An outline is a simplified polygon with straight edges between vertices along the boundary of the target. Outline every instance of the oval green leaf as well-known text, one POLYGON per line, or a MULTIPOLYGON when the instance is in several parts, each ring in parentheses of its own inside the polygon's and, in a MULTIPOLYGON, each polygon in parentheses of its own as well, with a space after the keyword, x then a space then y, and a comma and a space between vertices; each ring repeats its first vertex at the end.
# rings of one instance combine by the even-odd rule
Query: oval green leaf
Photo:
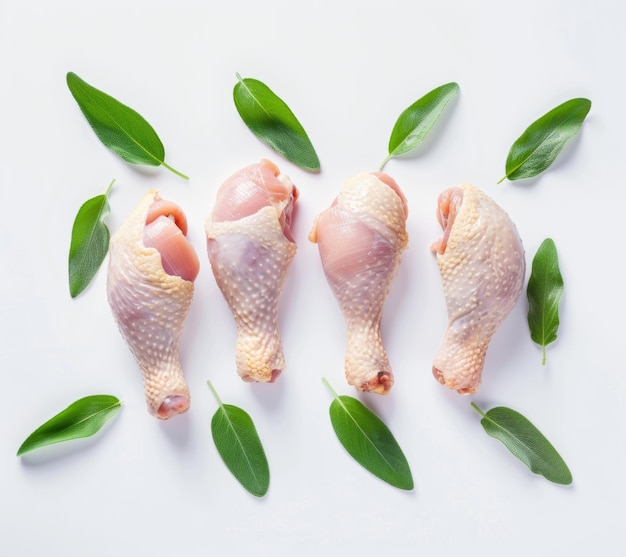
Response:
POLYGON ((164 146, 152 126, 137 112, 109 95, 93 87, 72 72, 69 72, 66 77, 68 88, 91 127, 103 144, 117 154, 124 160, 132 164, 140 164, 152 166, 163 166, 184 179, 189 178, 166 164, 164 159, 165 155, 164 146))
POLYGON ((460 88, 457 83, 452 82, 443 85, 429 92, 403 111, 393 127, 388 147, 389 154, 380 166, 381 171, 389 159, 409 152, 417 147, 425 138, 439 119, 448 105, 459 92, 460 88))
POLYGON ((515 180, 534 177, 546 170, 554 161, 568 140, 577 134, 591 107, 591 101, 584 98, 574 98, 556 107, 531 124, 514 143, 509 152, 506 162, 506 174, 498 183, 506 179, 515 180))
POLYGON ((243 121, 253 133, 275 151, 303 169, 316 172, 320 170, 320 162, 313 146, 304 129, 287 104, 262 82, 251 78, 243 78, 237 73, 238 82, 234 87, 233 95, 236 108, 243 121))
POLYGON ((331 423, 338 439, 350 455, 364 468, 380 479, 397 488, 405 490, 413 490, 414 484, 411 471, 405 455, 391 432, 381 419, 358 400, 349 396, 339 396, 324 379, 325 384, 333 393, 334 397, 329 410, 331 423))
POLYGON ((524 463, 532 472, 543 476, 548 480, 557 484, 568 485, 572 483, 572 476, 568 467, 558 452, 539 430, 526 418, 518 412, 506 407, 496 407, 485 413, 475 404, 471 403, 472 407, 482 415, 481 423, 487 434, 499 440, 509 449, 511 453, 524 463))
POLYGON ((68 263, 69 286, 71 297, 74 298, 84 291, 94 278, 102 263, 108 251, 110 236, 110 232, 104 222, 110 211, 108 196, 115 179, 109 186, 105 194, 94 197, 85 202, 80 208, 75 218, 72 231, 68 263))
POLYGON ((528 323, 532 340, 542 347, 542 365, 546 364, 546 346, 556 340, 559 323, 559 303, 564 290, 563 278, 560 272, 557 249, 554 242, 550 237, 543 241, 533 259, 531 275, 527 287, 528 309, 528 323))
POLYGON ((17 457, 45 446, 65 441, 92 436, 102 428, 104 424, 117 414, 121 408, 121 403, 118 398, 110 395, 93 395, 79 399, 38 428, 24 441, 18 450, 17 457))
POLYGON ((230 471, 244 488, 254 496, 261 497, 267 493, 270 479, 269 466, 262 444, 254 424, 249 415, 242 409, 232 405, 224 404, 220 399, 212 384, 208 380, 207 384, 220 404, 212 419, 211 426, 214 443, 224 463, 230 471))

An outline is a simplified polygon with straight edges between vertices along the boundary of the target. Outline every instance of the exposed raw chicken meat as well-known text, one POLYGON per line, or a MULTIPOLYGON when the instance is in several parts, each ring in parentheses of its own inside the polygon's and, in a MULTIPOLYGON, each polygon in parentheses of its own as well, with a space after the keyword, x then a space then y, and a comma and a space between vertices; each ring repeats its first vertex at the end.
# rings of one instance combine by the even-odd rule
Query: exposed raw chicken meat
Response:
POLYGON ((487 349, 494 334, 516 303, 521 293, 525 274, 524 250, 516 228, 506 213, 485 193, 471 185, 465 184, 443 191, 438 198, 437 217, 443 229, 443 236, 430 247, 437 255, 448 312, 448 327, 442 344, 433 362, 433 374, 442 384, 463 394, 475 393, 479 387, 487 349))
POLYGON ((285 368, 285 364, 278 324, 278 310, 280 293, 297 247, 291 232, 292 212, 299 192, 290 179, 271 162, 265 159, 258 163, 245 167, 225 181, 219 189, 214 207, 206 222, 207 246, 209 259, 217 283, 234 317, 237 329, 236 356, 237 373, 246 381, 273 382, 285 368))
POLYGON ((196 253, 186 239, 187 225, 185 216, 180 207, 159 197, 152 189, 144 197, 126 220, 111 238, 107 285, 108 300, 120 330, 142 371, 146 398, 149 412, 161 419, 167 419, 189 409, 189 390, 184 378, 179 360, 179 345, 184 323, 191 303, 194 287, 193 283, 199 271, 199 263, 196 253))
POLYGON ((347 180, 332 205, 318 216, 309 237, 312 242, 317 242, 324 271, 328 282, 338 302, 346 323, 347 337, 345 372, 348 383, 360 390, 386 394, 393 385, 394 378, 381 335, 381 321, 384 305, 408 240, 405 224, 408 213, 406 199, 393 179, 382 173, 361 173, 347 180))

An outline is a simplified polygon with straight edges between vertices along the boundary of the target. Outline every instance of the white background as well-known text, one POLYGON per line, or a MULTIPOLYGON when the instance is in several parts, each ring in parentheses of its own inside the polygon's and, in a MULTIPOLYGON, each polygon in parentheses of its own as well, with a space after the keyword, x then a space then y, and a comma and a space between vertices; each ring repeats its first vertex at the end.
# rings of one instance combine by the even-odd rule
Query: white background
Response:
POLYGON ((614 0, 427 2, 291 2, 275 0, 211 3, 203 1, 40 1, 1 3, 0 174, 5 210, 0 226, 3 268, 1 279, 3 421, 0 445, 0 541, 10 555, 299 555, 516 555, 579 554, 624 555, 625 391, 623 245, 624 186, 623 13, 614 0), (105 190, 114 177, 109 226, 113 232, 150 186, 186 209, 190 225, 189 237, 202 259, 195 297, 183 337, 182 360, 193 398, 189 413, 163 424, 147 415, 139 372, 113 321, 106 300, 104 267, 85 294, 72 301, 67 286, 67 258, 72 222, 81 203, 105 190), (431 362, 445 329, 446 313, 437 267, 429 247, 441 232, 433 215, 439 191, 464 181, 480 186, 511 214, 524 241, 528 265, 541 241, 550 235, 556 242, 566 285, 558 341, 549 347, 546 367, 528 334, 525 295, 492 341, 479 394, 465 398, 440 386, 431 376, 431 362), (344 324, 307 235, 316 214, 328 206, 346 178, 362 170, 375 170, 384 158, 390 131, 399 113, 432 88, 457 81, 462 91, 424 146, 411 156, 390 161, 385 167, 408 196, 410 242, 384 312, 384 337, 397 380, 390 396, 358 395, 343 378, 344 324), (301 190, 294 230, 299 248, 282 295, 281 326, 288 369, 273 386, 241 383, 234 370, 234 324, 211 273, 206 257, 203 225, 221 182, 240 168, 264 157, 272 158, 301 190), (137 110, 152 124, 165 144, 167 162, 192 177, 187 183, 163 168, 144 170, 128 165, 98 142, 65 85, 68 70, 137 110), (351 459, 335 438, 327 415, 331 397, 320 378, 327 377, 339 393, 357 396, 386 422, 407 454, 415 480, 414 492, 400 492, 375 478, 351 459), (289 104, 308 132, 322 161, 321 174, 306 173, 273 153, 244 126, 231 101, 236 72, 262 80, 289 104), (539 179, 497 185, 510 145, 531 122, 561 102, 582 95, 594 103, 582 131, 539 179), (212 380, 224 401, 245 408, 254 419, 271 464, 271 486, 266 498, 256 499, 242 489, 222 463, 211 439, 210 420, 217 406, 205 380, 212 380), (552 441, 572 470, 574 483, 559 487, 532 473, 483 430, 471 401, 486 409, 503 404, 524 413, 552 441), (18 459, 14 454, 28 433, 73 401, 100 392, 123 398, 123 410, 97 437, 47 448, 18 459))

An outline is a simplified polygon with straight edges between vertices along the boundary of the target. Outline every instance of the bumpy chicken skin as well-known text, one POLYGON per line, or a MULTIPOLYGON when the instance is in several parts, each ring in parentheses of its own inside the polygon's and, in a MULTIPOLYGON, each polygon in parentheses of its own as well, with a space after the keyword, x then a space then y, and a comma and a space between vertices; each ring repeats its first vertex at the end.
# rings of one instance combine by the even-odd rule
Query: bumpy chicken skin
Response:
POLYGON ((409 241, 405 226, 408 211, 406 200, 395 181, 384 173, 361 173, 347 180, 332 205, 318 216, 309 237, 310 241, 317 242, 324 271, 328 282, 338 302, 346 323, 347 339, 345 370, 347 381, 359 390, 387 394, 393 385, 394 377, 381 336, 381 322, 384 304, 396 275, 403 251, 409 241))
POLYGON ((298 196, 298 190, 288 177, 280 172, 277 166, 265 159, 258 163, 245 167, 225 181, 219 189, 214 207, 205 224, 208 254, 215 279, 234 317, 237 329, 237 337, 235 358, 238 373, 244 381, 273 382, 286 367, 278 324, 278 311, 280 294, 292 260, 296 252, 296 244, 290 231, 294 205, 298 196))
POLYGON ((199 271, 199 263, 196 253, 186 239, 187 225, 185 216, 180 207, 159 197, 152 189, 144 197, 126 220, 111 238, 107 283, 107 296, 115 319, 122 334, 142 371, 148 411, 159 419, 168 419, 189 409, 189 390, 182 371, 179 359, 179 348, 184 322, 188 313, 194 289, 193 283, 199 271))
POLYGON ((443 229, 443 236, 430 247, 437 256, 448 313, 448 326, 441 346, 433 361, 433 374, 440 383, 463 394, 475 393, 479 387, 487 350, 494 334, 515 305, 521 293, 525 274, 525 260, 523 246, 515 226, 507 214, 486 194, 472 185, 464 184, 444 191, 439 195, 437 217, 443 229))

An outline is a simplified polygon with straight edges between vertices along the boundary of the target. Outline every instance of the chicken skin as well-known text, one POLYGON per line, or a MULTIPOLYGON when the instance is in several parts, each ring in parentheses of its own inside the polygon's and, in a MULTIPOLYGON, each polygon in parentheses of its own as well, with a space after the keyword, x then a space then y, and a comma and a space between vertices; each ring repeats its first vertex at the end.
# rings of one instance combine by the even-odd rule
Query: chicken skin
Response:
POLYGON ((259 163, 245 167, 225 181, 219 189, 213 209, 205 224, 208 255, 215 279, 233 315, 237 329, 235 358, 238 375, 245 381, 273 382, 286 367, 278 324, 278 309, 281 290, 296 252, 296 245, 291 230, 292 215, 298 192, 294 184, 269 160, 264 159, 259 163))
POLYGON ((493 336, 515 305, 521 293, 525 274, 525 259, 523 246, 515 226, 507 214, 486 194, 472 185, 465 184, 442 191, 438 199, 437 217, 444 235, 430 247, 435 252, 442 280, 448 315, 448 326, 441 346, 433 361, 433 374, 440 383, 463 394, 476 393, 479 387, 487 350, 493 336))
POLYGON ((134 356, 143 375, 145 394, 149 413, 164 421, 189 409, 189 390, 182 371, 179 359, 179 346, 184 323, 190 306, 199 265, 197 255, 185 237, 187 230, 186 218, 180 207, 171 202, 161 199, 155 191, 150 190, 111 238, 107 282, 107 295, 110 306, 121 333, 134 356))
POLYGON ((394 377, 381 336, 381 322, 384 305, 399 266, 402 253, 409 241, 405 226, 408 211, 406 199, 395 181, 384 173, 361 173, 345 181, 340 193, 331 206, 317 217, 309 237, 311 241, 317 243, 326 278, 338 302, 346 323, 347 341, 345 360, 345 373, 348 383, 361 391, 387 394, 393 385, 394 377))

